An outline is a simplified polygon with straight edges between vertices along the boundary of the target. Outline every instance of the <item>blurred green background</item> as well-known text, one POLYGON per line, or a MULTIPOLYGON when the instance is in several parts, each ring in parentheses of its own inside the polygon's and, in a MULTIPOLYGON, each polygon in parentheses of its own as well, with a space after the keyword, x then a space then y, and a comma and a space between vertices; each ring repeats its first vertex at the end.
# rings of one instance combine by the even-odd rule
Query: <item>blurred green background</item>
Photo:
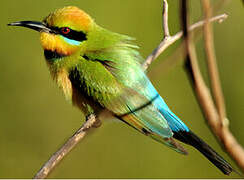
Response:
MULTIPOLYGON (((7 27, 6 23, 22 20, 40 20, 57 8, 69 5, 75 5, 83 9, 93 17, 97 23, 110 30, 136 37, 136 43, 141 47, 140 51, 145 58, 156 47, 162 38, 161 17, 162 0, 153 1, 145 0, 125 0, 121 1, 109 0, 40 0, 36 1, 30 0, 14 1, 2 1, 0 9, 1 14, 0 19, 1 24, 0 63, 0 100, 0 178, 31 178, 41 166, 65 141, 84 121, 82 113, 65 101, 61 92, 52 81, 45 63, 38 33, 28 29, 7 27)), ((122 122, 105 122, 103 126, 84 139, 62 162, 51 175, 50 178, 227 178, 198 152, 190 147, 188 156, 181 155, 137 132, 122 122)), ((241 144, 244 145, 244 64, 244 53, 243 49, 244 37, 243 33, 244 25, 244 13, 242 4, 240 0, 228 1, 218 14, 225 12, 229 14, 228 19, 221 24, 214 23, 215 44, 221 80, 226 101, 227 111, 230 122, 230 128, 241 144)), ((160 71, 152 70, 170 56, 180 43, 178 42, 162 54, 158 59, 149 69, 149 74, 155 86, 171 108, 177 114, 201 137, 236 167, 229 157, 223 152, 206 125, 191 88, 189 82, 180 62, 174 67, 170 69, 165 68, 160 71)), ((180 28, 178 9, 179 5, 179 0, 169 0, 169 23, 171 35, 178 32, 180 28)), ((200 1, 191 1, 191 19, 193 23, 202 17, 200 1)), ((203 43, 199 40, 197 47, 200 64, 205 77, 207 73, 204 61, 204 54, 203 43)), ((234 174, 230 178, 239 177, 234 174)))

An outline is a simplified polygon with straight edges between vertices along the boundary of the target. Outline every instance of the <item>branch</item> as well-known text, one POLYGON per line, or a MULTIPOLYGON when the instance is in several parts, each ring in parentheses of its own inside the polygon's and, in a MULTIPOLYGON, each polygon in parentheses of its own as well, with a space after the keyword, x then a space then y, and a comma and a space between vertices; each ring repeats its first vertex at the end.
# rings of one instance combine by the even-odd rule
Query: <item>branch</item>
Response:
MULTIPOLYGON (((222 122, 219 113, 223 113, 225 119, 225 111, 221 110, 218 112, 216 108, 209 90, 204 81, 199 68, 195 48, 191 40, 191 36, 188 31, 187 26, 187 21, 186 12, 182 12, 183 29, 185 40, 187 56, 185 64, 195 93, 204 115, 208 123, 212 130, 213 134, 215 134, 224 145, 226 150, 229 154, 237 163, 242 170, 244 170, 244 152, 241 146, 237 142, 234 137, 229 130, 227 124, 222 122)), ((209 50, 209 47, 207 47, 206 51, 209 51, 210 55, 208 53, 208 57, 213 58, 213 51, 209 50)), ((220 86, 220 82, 215 82, 214 86, 220 86)), ((216 76, 216 74, 211 74, 209 78, 214 78, 211 76, 216 76)), ((217 69, 211 71, 215 72, 213 73, 218 73, 217 69)), ((212 65, 211 68, 217 68, 212 65)), ((182 8, 182 10, 186 10, 186 8, 182 8)), ((218 108, 222 108, 223 104, 218 108)), ((207 46, 210 45, 208 41, 207 46)), ((209 23, 208 18, 206 21, 209 23)), ((216 97, 217 101, 220 100, 216 97)), ((209 30, 207 30, 207 33, 209 33, 209 30)), ((202 0, 205 2, 207 0, 202 0)), ((213 61, 215 59, 210 59, 213 61)), ((223 103, 223 101, 220 102, 223 103)))
POLYGON ((212 121, 208 122, 211 128, 218 137, 223 144, 226 150, 232 157, 236 162, 242 169, 244 172, 244 151, 243 149, 238 143, 234 137, 231 133, 228 128, 229 123, 227 118, 226 115, 226 111, 224 99, 223 94, 221 89, 221 85, 220 81, 219 76, 214 48, 213 36, 212 27, 210 23, 209 22, 209 18, 211 17, 212 11, 209 0, 202 0, 203 9, 205 16, 206 22, 204 26, 204 33, 205 49, 207 57, 207 60, 209 75, 211 82, 211 86, 213 90, 213 94, 215 101, 219 117, 218 119, 219 123, 218 124, 219 126, 213 122, 212 121), (217 126, 216 128, 214 127, 217 126))
POLYGON ((203 27, 204 27, 204 35, 205 49, 207 57, 207 61, 209 73, 209 75, 211 82, 211 86, 213 90, 213 96, 214 96, 217 108, 220 118, 222 125, 227 125, 226 122, 226 112, 224 99, 221 87, 218 70, 215 53, 214 50, 214 46, 212 28, 211 24, 209 22, 209 18, 211 17, 212 11, 211 9, 209 0, 202 0, 203 8, 206 22, 203 27))
POLYGON ((65 156, 82 140, 88 132, 88 130, 100 124, 100 122, 93 114, 87 117, 87 121, 75 132, 73 136, 69 138, 67 142, 56 152, 52 155, 50 159, 48 160, 34 177, 34 179, 43 179, 47 177, 50 173, 65 156))
MULTIPOLYGON (((177 33, 173 36, 168 35, 170 34, 164 36, 164 38, 160 43, 156 49, 149 55, 145 61, 142 66, 146 70, 152 62, 153 61, 165 50, 171 45, 178 40, 183 36, 183 32, 181 31, 177 33)), ((226 14, 220 14, 222 15, 215 16, 209 19, 210 22, 218 21, 220 23, 228 17, 228 15, 226 14)), ((202 20, 190 26, 189 29, 191 31, 195 30, 195 29, 200 27, 204 25, 206 21, 202 20)), ((162 26, 167 27, 168 27, 168 21, 164 21, 163 23, 164 25, 162 26)), ((167 29, 168 28, 164 28, 164 33, 165 31, 166 33, 165 29, 167 29)), ((164 17, 163 19, 169 19, 165 17, 164 17)), ((166 16, 165 13, 164 16, 166 16)))

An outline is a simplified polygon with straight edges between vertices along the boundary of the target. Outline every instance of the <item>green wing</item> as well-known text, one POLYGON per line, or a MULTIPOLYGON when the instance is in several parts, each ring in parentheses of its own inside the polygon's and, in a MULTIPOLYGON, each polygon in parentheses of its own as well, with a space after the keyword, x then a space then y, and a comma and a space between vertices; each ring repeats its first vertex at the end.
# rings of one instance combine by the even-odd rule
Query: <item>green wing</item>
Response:
POLYGON ((172 138, 171 138, 173 134, 166 121, 160 112, 150 103, 155 99, 148 99, 139 93, 123 84, 121 84, 115 75, 116 71, 116 67, 114 64, 115 62, 108 59, 107 60, 96 58, 93 53, 93 57, 86 55, 83 56, 78 64, 74 68, 70 70, 70 79, 73 85, 74 85, 88 98, 92 100, 94 104, 98 104, 102 107, 107 109, 113 113, 117 117, 123 121, 136 129, 141 132, 151 137, 156 140, 166 144, 173 148, 179 152, 184 152, 182 148, 175 143, 172 138))

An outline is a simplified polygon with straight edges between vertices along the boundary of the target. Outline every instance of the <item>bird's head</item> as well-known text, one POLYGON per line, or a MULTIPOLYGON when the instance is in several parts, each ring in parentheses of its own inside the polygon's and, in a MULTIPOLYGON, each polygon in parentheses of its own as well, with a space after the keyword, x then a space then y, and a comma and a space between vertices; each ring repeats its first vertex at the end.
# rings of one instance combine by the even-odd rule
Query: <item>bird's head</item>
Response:
POLYGON ((95 24, 90 16, 83 11, 76 7, 72 6, 68 6, 57 10, 47 16, 42 22, 30 21, 21 21, 8 24, 8 25, 13 26, 20 26, 29 28, 40 32, 41 45, 45 51, 51 54, 53 53, 60 56, 67 56, 72 54, 76 52, 81 49, 86 42, 88 37, 88 33, 94 29, 95 24))

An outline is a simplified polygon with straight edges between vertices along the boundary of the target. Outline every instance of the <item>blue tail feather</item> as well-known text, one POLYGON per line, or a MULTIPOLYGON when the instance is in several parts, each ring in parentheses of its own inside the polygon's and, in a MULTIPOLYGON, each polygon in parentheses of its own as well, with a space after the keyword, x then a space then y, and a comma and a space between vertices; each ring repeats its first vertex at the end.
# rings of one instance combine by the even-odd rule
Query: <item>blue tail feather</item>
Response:
MULTIPOLYGON (((153 103, 158 109, 160 111, 167 121, 172 131, 189 131, 189 128, 173 113, 169 108, 161 96, 158 97, 158 98, 153 101, 153 103)), ((147 95, 150 99, 158 95, 158 93, 149 80, 148 81, 146 91, 146 97, 147 95)))

